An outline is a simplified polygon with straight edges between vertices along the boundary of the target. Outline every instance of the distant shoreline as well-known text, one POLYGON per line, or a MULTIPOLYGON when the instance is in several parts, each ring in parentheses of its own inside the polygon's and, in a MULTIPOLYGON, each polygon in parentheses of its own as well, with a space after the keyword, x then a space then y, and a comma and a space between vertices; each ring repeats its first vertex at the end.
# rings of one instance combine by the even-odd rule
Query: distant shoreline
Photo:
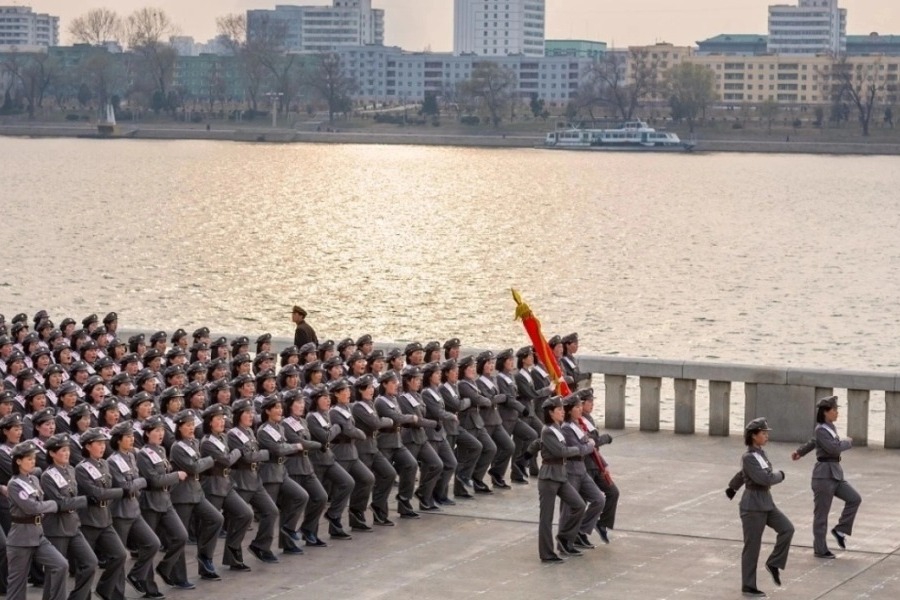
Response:
MULTIPOLYGON (((250 128, 243 129, 170 126, 126 124, 119 126, 118 136, 103 141, 135 139, 146 140, 186 140, 279 143, 371 144, 439 146, 482 148, 533 148, 541 144, 543 137, 537 134, 509 133, 486 131, 451 134, 428 132, 402 133, 353 131, 327 132, 284 129, 250 128)), ((720 152, 802 154, 900 156, 900 143, 830 141, 826 142, 775 140, 704 139, 700 131, 695 153, 720 152)), ((0 124, 0 136, 35 138, 81 138, 98 139, 95 126, 75 124, 35 124, 0 124)))

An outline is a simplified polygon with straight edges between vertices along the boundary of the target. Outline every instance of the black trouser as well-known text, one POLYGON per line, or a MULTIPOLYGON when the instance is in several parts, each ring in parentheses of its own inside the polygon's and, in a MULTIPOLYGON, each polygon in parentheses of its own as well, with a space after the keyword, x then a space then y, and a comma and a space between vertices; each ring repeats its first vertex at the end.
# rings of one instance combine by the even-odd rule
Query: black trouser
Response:
POLYGON ((597 486, 606 497, 606 502, 600 517, 597 523, 598 527, 614 529, 615 525, 617 506, 620 493, 618 487, 611 479, 609 481, 596 469, 588 466, 588 472, 597 486))
POLYGON ((271 496, 263 487, 256 490, 237 490, 239 496, 253 508, 260 516, 257 533, 251 545, 258 549, 271 551, 271 547, 274 540, 274 533, 279 521, 279 510, 271 496))
MULTIPOLYGON (((214 555, 219 533, 224 523, 224 518, 221 512, 209 502, 206 498, 202 498, 198 503, 174 504, 175 509, 185 528, 189 527, 193 517, 197 526, 197 557, 212 560, 214 555)), ((184 572, 179 569, 185 564, 183 560, 175 572, 176 581, 187 581, 186 566, 184 572)), ((202 571, 202 567, 198 564, 198 568, 202 571)))
POLYGON ((125 581, 125 564, 128 554, 122 541, 112 525, 105 528, 98 528, 82 525, 81 531, 91 548, 105 558, 105 566, 97 583, 96 590, 99 595, 108 600, 120 600, 124 599, 125 581))
POLYGON ((230 565, 242 564, 242 545, 246 534, 253 521, 253 510, 240 496, 233 488, 226 496, 209 496, 208 500, 211 505, 222 512, 227 523, 227 530, 225 547, 223 553, 223 565, 230 565))
POLYGON ((338 461, 341 466, 351 477, 354 483, 349 500, 349 506, 350 510, 358 512, 364 512, 367 508, 374 484, 375 480, 374 474, 371 471, 360 459, 349 461, 338 461))
POLYGON ((412 456, 406 447, 399 448, 384 448, 380 450, 384 457, 389 461, 396 471, 399 476, 399 483, 398 494, 403 498, 410 501, 414 494, 417 465, 416 459, 412 456))
MULTIPOLYGON (((282 482, 263 483, 264 487, 275 503, 280 514, 279 519, 280 528, 296 532, 309 497, 305 490, 292 479, 286 477, 282 482)), ((279 530, 279 548, 291 548, 297 546, 290 536, 283 531, 279 530)))
POLYGON ((501 424, 494 426, 486 426, 486 430, 495 444, 497 449, 489 471, 494 477, 502 479, 505 475, 509 467, 510 461, 514 452, 515 448, 514 442, 501 424))
POLYGON ((317 536, 318 532, 318 524, 327 506, 328 497, 322 484, 314 474, 297 474, 289 476, 306 491, 308 498, 303 517, 300 527, 302 531, 312 533, 317 536))
POLYGON ((134 564, 128 574, 133 578, 144 583, 148 592, 155 593, 159 591, 153 571, 153 560, 161 546, 159 538, 141 516, 134 519, 127 519, 113 518, 113 525, 120 538, 127 547, 137 550, 137 557, 134 564))
POLYGON ((79 530, 74 537, 47 537, 51 543, 68 561, 70 568, 74 568, 75 574, 74 588, 69 591, 68 600, 90 600, 93 580, 98 564, 97 558, 83 534, 79 530))
POLYGON ((165 553, 157 568, 159 572, 169 580, 177 581, 174 576, 175 570, 180 567, 180 572, 186 572, 184 553, 187 540, 187 532, 174 507, 163 513, 151 510, 146 510, 141 513, 145 521, 165 545, 165 553))
POLYGON ((388 512, 388 501, 393 484, 397 476, 397 472, 384 455, 380 453, 372 454, 361 454, 359 456, 361 461, 370 469, 374 476, 374 484, 372 490, 372 505, 376 508, 382 511, 386 515, 388 512))
POLYGON ((419 483, 417 491, 418 496, 428 502, 433 496, 434 489, 441 474, 443 466, 442 461, 429 442, 422 444, 408 444, 407 448, 419 464, 419 483))
MULTIPOLYGON (((469 477, 463 477, 465 479, 475 479, 482 481, 498 451, 497 446, 485 428, 480 429, 474 428, 464 430, 477 440, 482 448, 472 472, 469 477)), ((459 445, 462 440, 462 432, 460 432, 460 438, 456 441, 459 445)), ((463 472, 460 472, 460 476, 463 476, 463 472)))
MULTIPOLYGON (((474 435, 465 429, 460 428, 457 435, 447 435, 447 439, 448 443, 455 453, 458 464, 456 474, 462 480, 467 481, 473 477, 473 473, 480 456, 482 455, 483 447, 481 443, 474 435)), ((460 491, 457 484, 454 484, 454 493, 460 491)))
POLYGON ((445 499, 448 497, 449 489, 449 483, 453 477, 458 467, 458 462, 448 440, 429 441, 432 447, 442 462, 442 470, 433 491, 433 498, 426 498, 429 502, 434 498, 445 499))

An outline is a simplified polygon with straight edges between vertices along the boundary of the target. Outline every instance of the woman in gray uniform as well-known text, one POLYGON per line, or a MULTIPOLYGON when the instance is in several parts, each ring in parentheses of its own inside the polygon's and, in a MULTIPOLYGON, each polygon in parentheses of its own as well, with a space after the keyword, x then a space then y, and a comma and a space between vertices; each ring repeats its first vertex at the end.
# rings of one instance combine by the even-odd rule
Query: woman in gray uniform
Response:
POLYGON ((861 496, 844 478, 843 470, 840 463, 842 452, 852 449, 852 439, 848 437, 841 439, 834 424, 838 417, 837 396, 820 399, 817 405, 816 427, 813 438, 798 448, 792 455, 793 460, 797 461, 815 448, 817 460, 812 472, 812 488, 814 495, 814 514, 813 519, 814 553, 816 557, 831 559, 836 557, 828 548, 826 542, 828 516, 834 497, 844 500, 845 504, 837 525, 830 531, 841 549, 846 548, 845 536, 851 536, 854 521, 861 502, 861 496))
POLYGON ((153 560, 160 548, 160 542, 157 536, 147 524, 141 515, 139 497, 147 485, 147 481, 139 475, 134 446, 135 436, 131 421, 124 421, 116 425, 111 432, 110 446, 113 452, 107 460, 114 487, 123 489, 123 496, 120 500, 113 502, 110 508, 113 518, 113 526, 126 547, 134 549, 137 553, 135 563, 126 575, 126 581, 146 598, 157 600, 165 597, 158 589, 153 572, 153 560))
POLYGON ((200 453, 202 457, 210 457, 214 462, 212 468, 204 474, 201 485, 207 499, 214 508, 223 511, 227 524, 227 533, 223 555, 223 564, 228 566, 233 571, 251 571, 250 567, 243 562, 242 547, 243 541, 253 519, 253 511, 237 492, 230 476, 231 470, 242 454, 236 449, 229 450, 225 434, 227 405, 216 403, 203 410, 203 428, 204 436, 200 444, 200 453))
MULTIPOLYGON (((566 469, 569 482, 579 493, 587 505, 574 545, 577 548, 594 549, 588 537, 595 527, 605 505, 605 497, 588 473, 584 460, 592 454, 596 446, 595 440, 584 433, 579 424, 582 413, 582 405, 580 394, 576 392, 563 399, 564 416, 565 422, 561 429, 565 437, 567 446, 579 448, 581 460, 566 461, 566 469)), ((565 520, 565 513, 568 507, 562 506, 560 520, 565 520)), ((564 546, 561 551, 565 552, 564 546)))
POLYGON ((524 458, 525 449, 538 437, 538 433, 524 420, 531 415, 531 402, 523 402, 519 400, 520 394, 515 376, 513 348, 509 348, 498 353, 495 364, 496 376, 496 383, 500 393, 507 396, 506 402, 498 406, 503 426, 507 433, 513 440, 515 449, 512 457, 511 480, 517 483, 528 484, 528 462, 524 458))
POLYGON ((88 497, 88 506, 79 512, 84 536, 93 548, 105 558, 105 565, 97 585, 96 592, 105 600, 124 600, 126 549, 113 526, 109 503, 123 497, 123 489, 112 487, 112 480, 108 465, 103 458, 109 436, 99 428, 91 428, 81 436, 82 452, 85 458, 75 469, 79 492, 88 497))
POLYGON ((481 395, 490 399, 491 406, 485 406, 479 409, 485 426, 485 430, 496 445, 497 450, 488 473, 494 488, 505 489, 510 489, 504 478, 515 450, 514 442, 503 426, 500 409, 509 403, 510 398, 500 391, 495 380, 495 358, 493 352, 487 351, 476 356, 477 386, 481 395))
POLYGON ((456 414, 447 410, 444 399, 440 392, 441 378, 441 364, 437 362, 430 362, 423 368, 423 384, 424 388, 421 393, 421 398, 425 405, 425 415, 442 426, 427 430, 428 438, 430 444, 442 462, 443 468, 434 489, 431 500, 439 505, 455 505, 454 501, 449 498, 449 484, 458 467, 458 461, 448 440, 451 435, 456 436, 458 432, 458 426, 459 420, 456 414))
POLYGON ((769 428, 765 418, 758 418, 749 422, 745 429, 745 443, 747 450, 742 457, 742 472, 745 489, 740 502, 740 514, 743 528, 744 546, 742 554, 742 591, 743 595, 763 597, 767 595, 757 588, 756 573, 763 532, 766 526, 773 528, 777 535, 774 549, 766 561, 766 567, 776 585, 780 585, 780 570, 785 568, 794 530, 792 522, 776 507, 770 491, 771 486, 784 481, 784 471, 774 471, 763 449, 768 442, 769 428))
POLYGON ((87 496, 79 495, 74 468, 69 464, 69 434, 58 434, 51 437, 44 445, 52 464, 41 475, 41 486, 47 500, 57 502, 58 511, 44 515, 42 524, 46 537, 74 568, 74 587, 68 596, 68 600, 89 600, 94 576, 98 565, 98 560, 90 545, 80 530, 80 519, 77 511, 87 508, 87 496))
POLYGON ((392 423, 392 428, 380 430, 377 440, 377 445, 382 454, 392 465, 399 475, 399 484, 397 497, 398 505, 398 512, 402 518, 420 518, 411 505, 411 499, 414 493, 417 468, 417 462, 404 445, 401 439, 401 429, 412 425, 418 420, 418 416, 402 414, 397 404, 398 376, 392 371, 386 371, 379 378, 379 394, 374 403, 378 416, 390 419, 392 423))
POLYGON ((497 453, 497 446, 486 429, 485 423, 481 414, 481 410, 494 410, 492 400, 482 395, 476 380, 476 364, 473 356, 466 356, 459 361, 457 389, 461 398, 469 402, 468 408, 459 410, 460 426, 479 442, 481 446, 481 451, 471 471, 460 469, 459 480, 464 486, 472 487, 476 493, 487 494, 493 493, 490 487, 484 483, 483 478, 497 453))
MULTIPOLYGON (((193 519, 196 525, 198 574, 203 580, 218 581, 222 578, 216 571, 213 561, 218 534, 224 523, 223 515, 205 498, 200 481, 201 475, 213 467, 215 461, 210 457, 200 457, 200 442, 195 437, 195 413, 191 410, 183 410, 175 416, 176 430, 175 434, 176 440, 171 447, 170 456, 173 468, 187 473, 187 477, 175 484, 171 491, 171 501, 186 531, 190 528, 193 519)), ((188 580, 184 561, 180 561, 173 575, 178 582, 188 580)))
POLYGON ((39 481, 34 475, 37 447, 31 440, 16 445, 10 452, 12 476, 7 487, 10 504, 11 525, 6 545, 9 577, 6 596, 8 600, 26 600, 26 582, 32 562, 44 568, 45 578, 43 593, 43 600, 65 600, 67 596, 66 581, 68 562, 43 534, 41 514, 58 511, 57 502, 45 500, 39 481))
POLYGON ((352 530, 361 531, 373 531, 366 521, 365 511, 369 503, 375 479, 370 469, 360 460, 356 442, 366 440, 366 434, 358 428, 349 406, 351 394, 350 383, 342 377, 329 384, 328 388, 332 406, 329 412, 330 422, 340 427, 340 433, 335 439, 332 446, 336 461, 351 477, 354 483, 348 506, 349 522, 352 530))
POLYGON ((332 447, 335 441, 341 434, 341 427, 330 422, 329 412, 331 401, 327 390, 322 384, 312 388, 310 395, 312 410, 307 420, 311 437, 322 446, 311 454, 311 460, 319 479, 326 487, 330 485, 330 501, 324 516, 329 523, 329 535, 336 539, 351 539, 351 535, 343 529, 341 521, 343 511, 347 508, 354 485, 354 480, 336 460, 332 447))
POLYGON ((545 425, 539 439, 532 443, 529 451, 534 453, 539 442, 542 461, 538 477, 538 489, 540 510, 538 547, 540 559, 548 563, 558 563, 564 561, 554 551, 552 524, 556 500, 557 496, 567 508, 566 516, 560 519, 558 535, 556 537, 558 545, 568 556, 581 556, 581 552, 573 546, 585 511, 585 504, 578 492, 569 484, 565 463, 569 460, 581 460, 581 452, 579 448, 567 446, 561 427, 564 419, 564 411, 560 397, 552 397, 542 403, 542 414, 545 425))
POLYGON ((444 465, 433 447, 429 444, 427 430, 441 429, 440 422, 426 418, 425 406, 420 394, 423 378, 422 371, 416 366, 411 365, 404 368, 401 372, 403 391, 398 398, 398 405, 402 413, 415 416, 416 420, 401 431, 401 438, 408 451, 420 463, 419 476, 419 484, 415 492, 421 511, 431 512, 440 510, 433 501, 434 489, 444 465))
POLYGON ((373 514, 373 522, 380 526, 393 526, 394 524, 388 517, 388 501, 391 489, 397 476, 396 471, 384 455, 379 452, 376 437, 380 430, 393 430, 393 421, 386 417, 379 417, 374 406, 375 379, 370 373, 359 377, 354 384, 357 400, 352 405, 351 411, 359 428, 365 434, 365 439, 355 441, 360 461, 373 472, 374 480, 371 507, 373 514))

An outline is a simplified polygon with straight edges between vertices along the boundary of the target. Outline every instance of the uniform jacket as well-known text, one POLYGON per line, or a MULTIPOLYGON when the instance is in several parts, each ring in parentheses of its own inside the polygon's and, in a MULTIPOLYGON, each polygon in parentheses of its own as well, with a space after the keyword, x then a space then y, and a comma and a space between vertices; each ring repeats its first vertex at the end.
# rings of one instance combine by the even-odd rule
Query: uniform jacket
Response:
MULTIPOLYGON (((8 486, 8 492, 10 504, 10 515, 14 518, 36 517, 48 513, 56 512, 58 507, 55 501, 45 500, 43 491, 36 476, 19 474, 10 479, 8 486)), ((31 524, 13 523, 7 536, 7 546, 22 547, 35 547, 40 545, 43 534, 41 524, 31 524)))
POLYGON ((308 416, 307 421, 311 438, 320 444, 320 448, 311 453, 311 462, 316 466, 329 466, 335 464, 335 455, 332 449, 332 445, 335 439, 341 434, 341 430, 340 426, 336 424, 332 424, 327 413, 321 412, 313 412, 308 416))
POLYGON ((438 387, 424 389, 420 397, 425 406, 425 417, 443 425, 439 428, 430 428, 426 429, 427 436, 429 441, 439 442, 445 440, 445 433, 453 435, 456 435, 458 431, 458 422, 454 413, 450 412, 446 409, 445 402, 438 387))
POLYGON ((802 457, 815 448, 816 452, 817 462, 814 467, 812 477, 814 479, 834 479, 838 481, 844 481, 844 473, 840 463, 841 453, 852 448, 852 442, 848 440, 842 440, 833 424, 821 423, 816 426, 813 438, 796 450, 802 457))
POLYGON ((173 504, 198 504, 204 496, 200 480, 201 474, 212 468, 214 464, 214 459, 210 457, 200 457, 200 442, 195 438, 176 441, 172 446, 170 452, 172 465, 174 470, 187 472, 187 477, 174 485, 171 491, 171 499, 173 504))
POLYGON ((314 468, 310 459, 310 454, 320 449, 322 445, 318 441, 312 440, 308 425, 305 419, 289 416, 284 419, 284 433, 288 442, 292 444, 301 443, 304 450, 288 456, 285 466, 289 476, 314 475, 314 468))
POLYGON ((393 428, 388 430, 382 430, 377 437, 377 444, 379 449, 395 449, 403 447, 400 432, 401 428, 410 426, 414 419, 413 415, 403 414, 400 410, 396 400, 396 399, 383 395, 376 397, 375 406, 377 413, 380 417, 386 417, 392 421, 393 428))
POLYGON ((471 399, 460 397, 458 385, 445 382, 438 388, 444 404, 447 411, 457 416, 457 420, 445 423, 446 435, 458 435, 460 425, 464 416, 464 411, 468 410, 471 406, 471 399))
POLYGON ((58 508, 56 513, 47 513, 43 518, 44 535, 48 537, 74 537, 80 529, 80 519, 77 511, 85 509, 88 503, 86 497, 78 495, 78 487, 74 468, 68 465, 61 467, 55 465, 48 468, 41 476, 41 485, 46 500, 56 502, 58 508))
POLYGON ((231 477, 236 489, 249 492, 257 491, 263 487, 258 474, 260 463, 264 462, 269 460, 269 451, 261 449, 259 444, 252 430, 235 426, 229 431, 227 436, 229 449, 239 449, 241 456, 231 469, 231 477))
POLYGON ((299 452, 298 448, 287 441, 282 423, 267 421, 260 426, 257 431, 257 437, 260 447, 269 453, 269 459, 260 465, 260 480, 264 483, 283 483, 287 476, 285 465, 288 457, 299 452))
POLYGON ((495 426, 503 424, 499 411, 499 406, 506 404, 507 400, 507 396, 501 393, 495 380, 485 375, 481 375, 476 380, 477 386, 482 396, 491 400, 491 406, 480 406, 479 411, 485 426, 495 426))
POLYGON ((142 510, 150 510, 161 513, 167 512, 173 507, 170 495, 170 490, 179 480, 177 472, 171 472, 164 447, 146 444, 137 454, 137 464, 140 474, 147 482, 147 487, 140 496, 140 505, 142 510))
POLYGON ((362 441, 366 441, 366 434, 357 427, 350 406, 345 406, 335 405, 329 412, 329 417, 332 424, 337 425, 340 429, 340 433, 335 439, 332 447, 336 460, 341 461, 353 461, 359 458, 356 442, 362 441))
POLYGON ((515 423, 516 420, 523 416, 526 411, 526 406, 517 399, 519 395, 516 383, 512 376, 502 372, 497 374, 496 383, 500 393, 506 396, 506 401, 498 406, 498 410, 504 423, 515 423))
POLYGON ((236 449, 229 450, 226 434, 210 434, 203 437, 200 444, 200 456, 212 459, 213 465, 210 469, 204 472, 200 482, 204 495, 216 497, 226 497, 234 486, 231 476, 231 469, 241 456, 240 450, 236 449))
POLYGON ((457 386, 460 397, 469 400, 469 408, 460 411, 460 425, 467 430, 476 429, 482 429, 486 426, 481 413, 481 409, 489 409, 493 410, 493 403, 491 399, 483 395, 480 390, 478 385, 473 381, 463 379, 458 382, 457 386))
POLYGON ((378 447, 376 439, 381 430, 393 429, 393 421, 389 418, 379 416, 373 404, 363 400, 359 400, 351 405, 351 410, 358 428, 364 433, 366 439, 355 441, 357 449, 359 454, 368 455, 373 455, 378 453, 378 447))
MULTIPOLYGON (((577 448, 582 459, 593 454, 593 449, 588 443, 589 437, 580 429, 579 425, 571 421, 567 421, 562 425, 561 429, 565 438, 567 446, 577 448)), ((566 470, 568 474, 575 475, 585 475, 587 472, 584 460, 566 461, 566 470)))
POLYGON ((409 427, 404 428, 401 433, 401 441, 406 445, 410 444, 421 445, 426 444, 429 438, 425 430, 432 430, 439 426, 438 421, 425 418, 425 407, 420 395, 413 392, 403 392, 398 398, 398 404, 402 413, 418 417, 417 422, 411 423, 409 427))
POLYGON ((773 485, 780 483, 785 479, 782 471, 774 471, 764 451, 760 448, 752 447, 742 456, 742 471, 745 487, 740 503, 740 510, 745 511, 769 511, 774 509, 775 505, 769 489, 773 485))
POLYGON ((82 525, 103 529, 112 525, 112 517, 109 506, 112 501, 122 498, 123 494, 123 489, 112 487, 112 479, 107 461, 103 459, 95 460, 90 458, 86 458, 74 469, 80 494, 88 497, 88 506, 79 513, 82 525))
POLYGON ((563 483, 568 481, 566 466, 567 459, 576 459, 582 455, 580 448, 566 445, 566 437, 558 425, 544 425, 540 437, 542 462, 539 472, 539 478, 563 483))
POLYGON ((114 486, 123 490, 122 498, 111 503, 110 508, 113 518, 126 519, 135 519, 141 516, 140 505, 140 499, 141 491, 147 487, 147 480, 141 476, 138 469, 136 452, 132 451, 126 453, 118 451, 112 454, 107 461, 114 486))

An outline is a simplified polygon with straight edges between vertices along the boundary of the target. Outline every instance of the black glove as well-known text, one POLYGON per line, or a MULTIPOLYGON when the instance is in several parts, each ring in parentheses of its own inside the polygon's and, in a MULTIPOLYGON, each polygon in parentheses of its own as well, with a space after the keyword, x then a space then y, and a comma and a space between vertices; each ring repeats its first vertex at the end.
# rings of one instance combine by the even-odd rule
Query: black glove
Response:
POLYGON ((782 481, 784 481, 786 477, 785 473, 782 469, 780 472, 782 476, 782 481))
POLYGON ((613 440, 613 439, 610 434, 606 433, 599 436, 599 445, 607 444, 611 444, 613 440))
POLYGON ((732 489, 733 488, 728 487, 725 491, 726 496, 730 499, 728 500, 733 500, 736 494, 736 490, 732 489))
POLYGON ((442 427, 441 423, 439 422, 438 422, 435 428, 435 431, 441 431, 442 427))

